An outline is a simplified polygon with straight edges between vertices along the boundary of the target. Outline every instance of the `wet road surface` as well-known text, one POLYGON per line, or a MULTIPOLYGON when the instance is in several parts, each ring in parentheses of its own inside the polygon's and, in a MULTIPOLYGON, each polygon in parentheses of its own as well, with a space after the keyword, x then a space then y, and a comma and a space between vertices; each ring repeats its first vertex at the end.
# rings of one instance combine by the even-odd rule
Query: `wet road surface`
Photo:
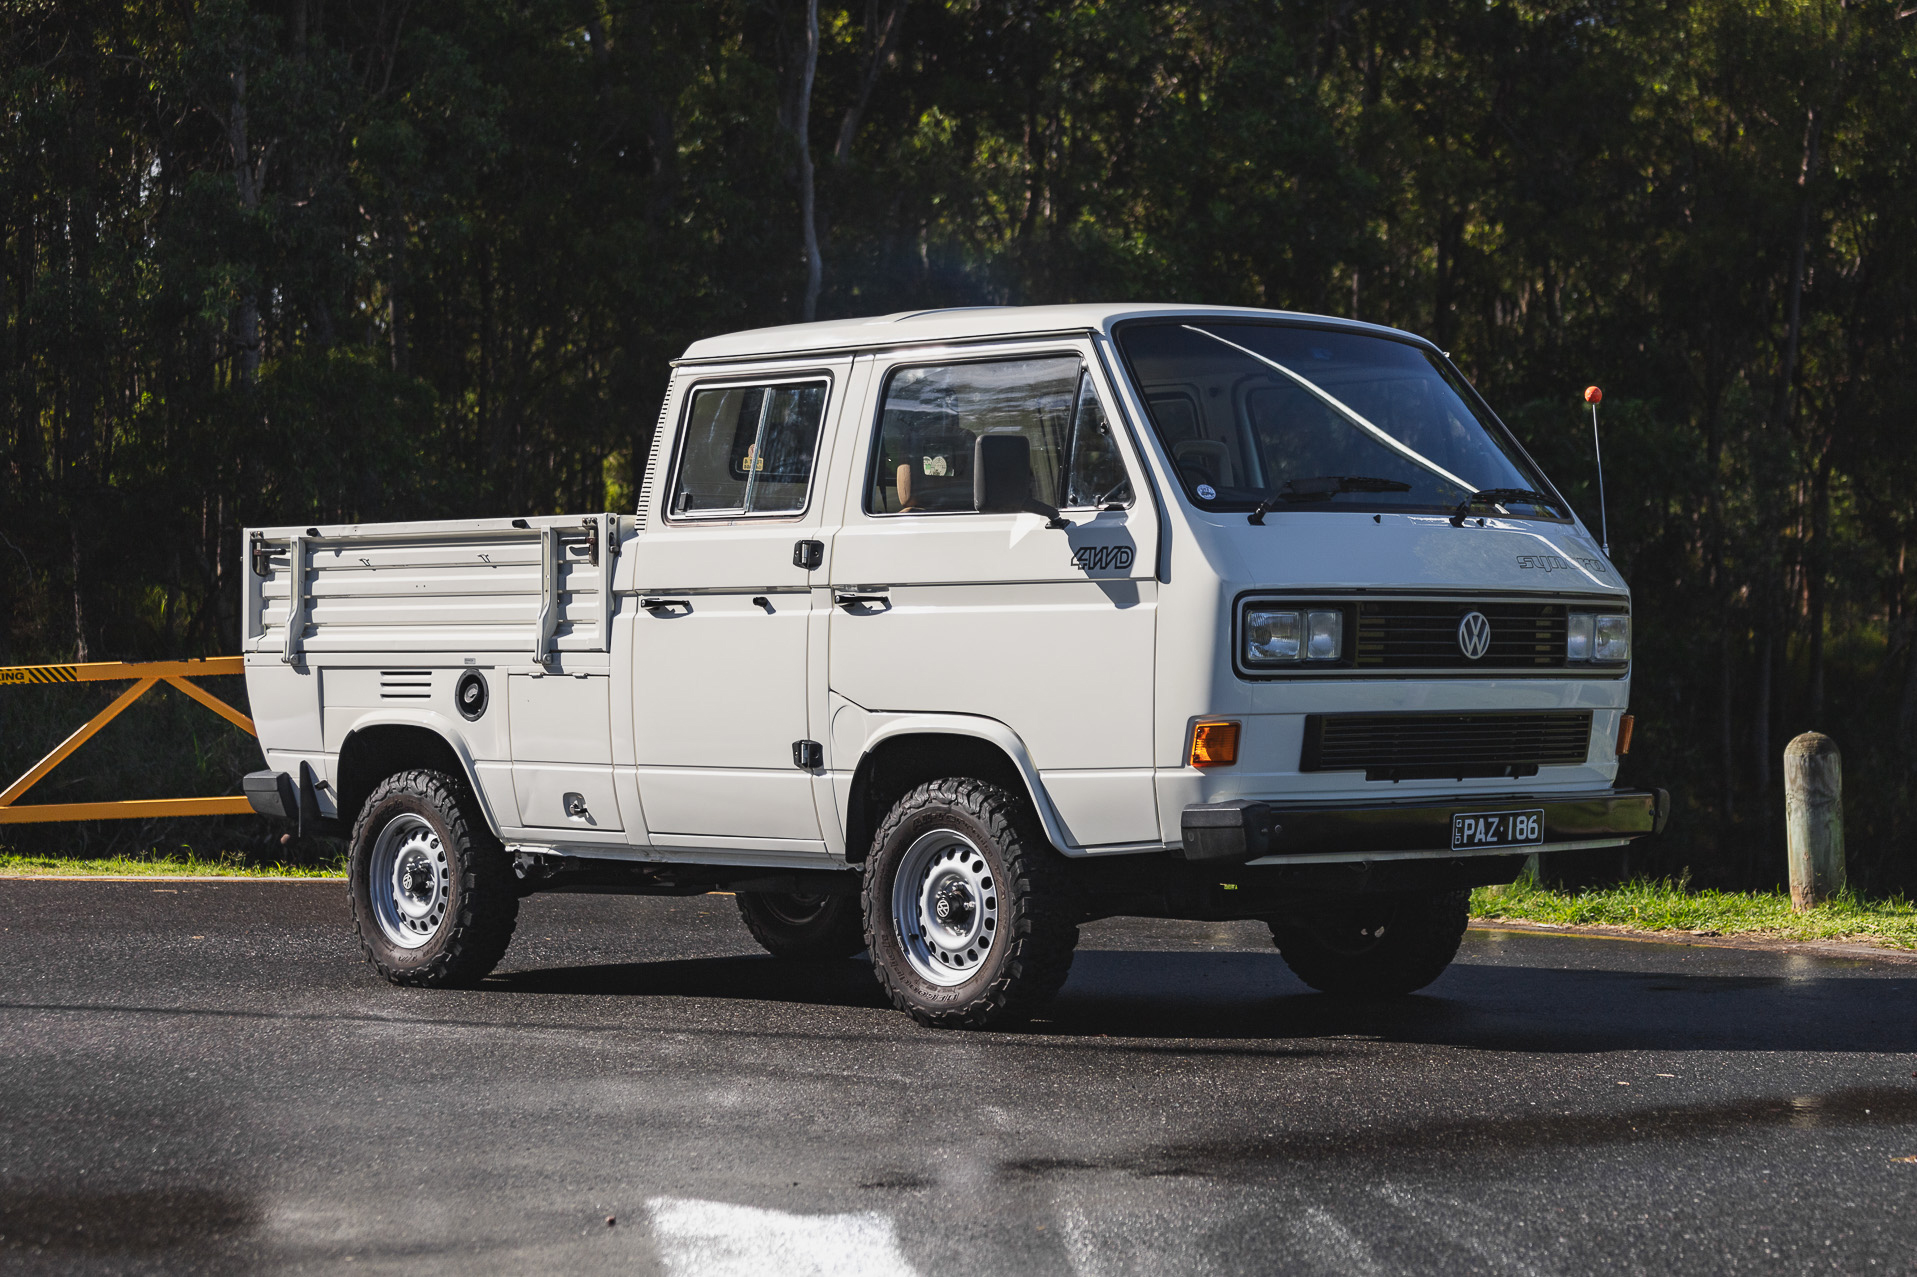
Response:
POLYGON ((377 981, 357 957, 339 883, 101 883, 0 881, 0 1267, 8 1271, 935 1274, 1917 1272, 1917 965, 1511 932, 1472 932, 1459 962, 1424 995, 1388 1006, 1348 1006, 1312 993, 1288 974, 1260 926, 1116 921, 1086 927, 1071 979, 1048 1018, 1014 1034, 925 1031, 883 1005, 864 959, 805 969, 760 954, 725 898, 533 897, 500 973, 476 992, 398 990, 377 981))

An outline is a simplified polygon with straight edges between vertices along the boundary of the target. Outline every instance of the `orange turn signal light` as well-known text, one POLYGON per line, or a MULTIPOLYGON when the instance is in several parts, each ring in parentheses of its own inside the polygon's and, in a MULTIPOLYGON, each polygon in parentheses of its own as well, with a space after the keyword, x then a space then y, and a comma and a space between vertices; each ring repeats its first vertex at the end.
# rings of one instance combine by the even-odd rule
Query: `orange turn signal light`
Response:
POLYGON ((1621 757, 1629 753, 1634 730, 1634 716, 1630 714, 1624 714, 1620 719, 1617 738, 1616 754, 1621 757))
POLYGON ((1194 725, 1188 764, 1195 769, 1231 765, 1236 762, 1240 725, 1237 721, 1200 721, 1194 725))

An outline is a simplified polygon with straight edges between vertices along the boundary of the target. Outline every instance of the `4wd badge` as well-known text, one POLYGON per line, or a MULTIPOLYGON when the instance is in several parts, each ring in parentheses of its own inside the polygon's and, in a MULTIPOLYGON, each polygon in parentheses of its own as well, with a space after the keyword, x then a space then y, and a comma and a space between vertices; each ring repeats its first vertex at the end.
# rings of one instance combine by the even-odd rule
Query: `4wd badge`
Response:
POLYGON ((1106 546, 1082 546, 1073 551, 1071 562, 1074 567, 1087 572, 1128 570, 1134 562, 1134 548, 1127 545, 1110 545, 1106 546))

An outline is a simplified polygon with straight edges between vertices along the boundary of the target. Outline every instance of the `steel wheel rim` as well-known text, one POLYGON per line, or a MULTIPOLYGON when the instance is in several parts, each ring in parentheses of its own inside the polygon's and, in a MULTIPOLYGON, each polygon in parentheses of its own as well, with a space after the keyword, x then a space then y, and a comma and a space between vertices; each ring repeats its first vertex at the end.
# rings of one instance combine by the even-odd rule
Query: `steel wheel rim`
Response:
POLYGON ((787 926, 800 927, 813 923, 819 918, 830 900, 829 896, 801 893, 768 893, 760 898, 761 907, 776 920, 787 926))
POLYGON ((905 957, 915 974, 933 985, 944 987, 961 985, 978 973, 996 940, 999 911, 998 888, 991 864, 971 840, 955 830, 938 829, 919 836, 903 854, 891 888, 893 924, 905 957))
POLYGON ((434 937, 447 912, 450 899, 450 863, 439 833, 423 816, 403 812, 385 824, 375 841, 368 870, 371 909, 385 938, 398 947, 410 949, 422 947, 434 937))

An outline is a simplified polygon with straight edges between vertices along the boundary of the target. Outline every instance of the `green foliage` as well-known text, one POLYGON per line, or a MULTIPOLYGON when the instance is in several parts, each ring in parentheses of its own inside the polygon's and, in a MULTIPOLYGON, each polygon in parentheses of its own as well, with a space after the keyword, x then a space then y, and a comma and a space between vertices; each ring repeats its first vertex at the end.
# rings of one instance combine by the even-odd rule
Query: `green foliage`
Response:
POLYGON ((346 873, 344 852, 337 853, 318 864, 296 864, 252 858, 232 851, 204 857, 188 849, 177 854, 119 855, 100 857, 80 857, 57 855, 27 855, 0 853, 0 877, 251 877, 262 878, 345 879, 346 873))
POLYGON ((1563 925, 1600 925, 1718 935, 1755 935, 1797 940, 1866 938, 1903 948, 1917 948, 1917 906, 1900 895, 1876 900, 1850 893, 1800 914, 1793 911, 1788 893, 1691 890, 1686 881, 1636 879, 1616 886, 1569 892, 1547 890, 1521 881, 1508 887, 1480 888, 1472 894, 1472 917, 1485 920, 1509 919, 1563 925))
MULTIPOLYGON (((824 7, 811 130, 826 317, 948 305, 1114 299, 1238 302, 1352 315, 1422 331, 1451 351, 1593 524, 1597 501, 1581 387, 1603 384, 1611 545, 1636 594, 1638 737, 1623 780, 1672 788, 1679 809, 1648 869, 1765 886, 1782 866, 1779 756, 1797 730, 1826 729, 1846 750, 1852 874, 1872 890, 1917 889, 1917 629, 1906 553, 1917 521, 1917 372, 1917 19, 1889 0, 1499 0, 1470 4, 1303 0, 874 0, 824 7)), ((204 0, 165 6, 74 0, 0 9, 0 661, 229 653, 236 643, 242 525, 601 509, 636 492, 670 358, 701 334, 798 319, 804 302, 797 119, 805 1, 204 0)))

